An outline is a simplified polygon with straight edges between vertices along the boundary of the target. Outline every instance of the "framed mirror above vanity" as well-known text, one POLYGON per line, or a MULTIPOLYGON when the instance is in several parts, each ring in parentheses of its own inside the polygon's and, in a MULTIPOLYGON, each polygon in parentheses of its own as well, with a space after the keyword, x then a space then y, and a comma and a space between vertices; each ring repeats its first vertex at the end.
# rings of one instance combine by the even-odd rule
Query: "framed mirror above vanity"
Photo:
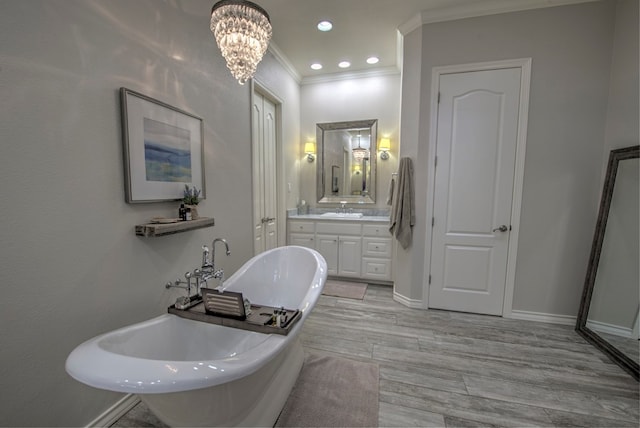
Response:
POLYGON ((375 203, 376 193, 376 177, 377 119, 324 123, 317 123, 316 128, 316 136, 318 159, 316 168, 317 200, 318 204, 333 204, 348 203, 371 204, 375 203))
POLYGON ((595 232, 577 322, 576 331, 638 380, 639 376, 640 284, 640 230, 639 145, 627 148, 612 150, 610 154, 595 232))

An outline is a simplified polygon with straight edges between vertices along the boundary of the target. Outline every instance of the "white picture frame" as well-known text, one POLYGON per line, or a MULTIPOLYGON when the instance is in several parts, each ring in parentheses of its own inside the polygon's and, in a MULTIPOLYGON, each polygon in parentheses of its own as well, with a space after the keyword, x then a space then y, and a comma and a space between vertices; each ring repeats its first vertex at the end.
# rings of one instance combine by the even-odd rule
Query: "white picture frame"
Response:
POLYGON ((122 131, 125 186, 125 199, 127 203, 145 203, 182 200, 185 186, 195 187, 201 190, 200 198, 205 198, 203 120, 199 117, 155 99, 123 87, 120 90, 122 121, 122 131))

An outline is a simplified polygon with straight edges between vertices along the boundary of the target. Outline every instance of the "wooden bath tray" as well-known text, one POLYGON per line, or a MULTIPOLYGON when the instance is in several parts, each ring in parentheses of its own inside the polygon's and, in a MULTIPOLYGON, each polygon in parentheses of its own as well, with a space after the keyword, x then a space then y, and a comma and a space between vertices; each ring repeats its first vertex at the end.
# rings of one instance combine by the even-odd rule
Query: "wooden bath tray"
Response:
POLYGON ((168 312, 183 318, 198 321, 267 334, 274 334, 287 335, 301 317, 301 312, 298 310, 293 310, 285 309, 287 314, 288 320, 284 326, 279 327, 275 325, 264 323, 271 319, 271 315, 277 308, 253 304, 251 306, 251 313, 243 320, 213 315, 206 312, 203 301, 186 310, 176 309, 174 304, 168 308, 168 312))

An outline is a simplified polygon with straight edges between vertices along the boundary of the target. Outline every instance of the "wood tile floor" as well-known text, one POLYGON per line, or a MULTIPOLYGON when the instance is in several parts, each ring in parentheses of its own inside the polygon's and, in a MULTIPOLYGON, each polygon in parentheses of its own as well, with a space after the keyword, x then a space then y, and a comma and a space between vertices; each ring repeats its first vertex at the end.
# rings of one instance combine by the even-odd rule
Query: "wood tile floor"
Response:
MULTIPOLYGON (((323 296, 305 324, 301 337, 306 352, 344 357, 378 363, 380 368, 379 393, 380 397, 379 426, 460 427, 527 427, 532 426, 639 427, 639 384, 574 332, 572 327, 437 310, 413 310, 393 301, 391 287, 370 284, 364 299, 360 300, 323 296)), ((134 416, 146 426, 157 426, 138 405, 115 426, 133 426, 127 417, 134 416)))

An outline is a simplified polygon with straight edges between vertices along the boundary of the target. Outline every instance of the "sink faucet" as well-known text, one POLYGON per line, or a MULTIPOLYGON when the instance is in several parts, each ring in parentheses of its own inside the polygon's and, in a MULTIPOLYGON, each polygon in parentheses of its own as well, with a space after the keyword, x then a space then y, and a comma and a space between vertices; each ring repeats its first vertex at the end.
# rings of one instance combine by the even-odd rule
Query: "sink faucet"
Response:
POLYGON ((339 213, 345 213, 347 212, 346 207, 346 201, 340 201, 340 208, 339 213))

